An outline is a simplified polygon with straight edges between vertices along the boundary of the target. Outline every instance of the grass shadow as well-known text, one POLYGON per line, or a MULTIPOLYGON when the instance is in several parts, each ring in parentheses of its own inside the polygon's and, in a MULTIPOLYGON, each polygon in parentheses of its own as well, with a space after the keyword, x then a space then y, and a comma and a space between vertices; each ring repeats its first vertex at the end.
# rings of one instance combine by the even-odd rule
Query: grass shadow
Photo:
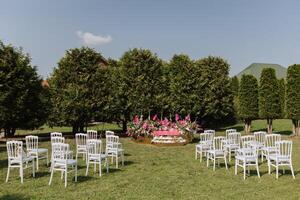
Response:
MULTIPOLYGON (((85 182, 90 180, 95 176, 91 176, 92 172, 91 174, 88 174, 88 176, 77 176, 77 182, 82 183, 80 182, 85 182)), ((93 171, 94 175, 95 175, 99 176, 99 172, 94 173, 93 171)), ((75 181, 74 177, 73 180, 75 181)))
POLYGON ((6 194, 8 195, 4 195, 0 197, 0 200, 28 200, 32 198, 24 196, 23 195, 15 194, 14 194, 6 194))
POLYGON ((8 166, 8 160, 6 159, 4 160, 0 160, 0 168, 4 168, 8 166))
POLYGON ((35 178, 41 178, 47 176, 51 175, 50 174, 50 172, 43 172, 37 171, 39 172, 35 172, 35 178))

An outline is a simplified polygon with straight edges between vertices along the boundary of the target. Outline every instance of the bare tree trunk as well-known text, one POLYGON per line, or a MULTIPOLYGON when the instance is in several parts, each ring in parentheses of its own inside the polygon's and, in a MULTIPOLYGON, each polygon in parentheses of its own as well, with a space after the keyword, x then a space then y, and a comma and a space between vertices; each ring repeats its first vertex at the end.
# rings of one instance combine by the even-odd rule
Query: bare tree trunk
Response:
POLYGON ((245 125, 245 133, 248 134, 250 133, 251 129, 251 120, 246 120, 244 121, 245 125))
POLYGON ((271 119, 267 119, 267 130, 268 134, 271 134, 272 132, 272 124, 273 120, 271 119))

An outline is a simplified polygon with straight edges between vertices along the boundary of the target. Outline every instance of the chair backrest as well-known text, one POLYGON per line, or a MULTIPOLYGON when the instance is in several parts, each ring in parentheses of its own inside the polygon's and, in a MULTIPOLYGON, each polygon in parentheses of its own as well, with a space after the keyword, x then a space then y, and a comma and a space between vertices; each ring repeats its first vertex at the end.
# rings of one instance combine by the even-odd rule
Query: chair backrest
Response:
POLYGON ((9 161, 10 160, 14 159, 15 161, 15 159, 22 160, 22 157, 24 153, 23 150, 23 145, 22 141, 7 141, 6 145, 7 147, 7 152, 9 161))
POLYGON ((97 155, 101 154, 102 150, 102 141, 98 139, 90 139, 92 140, 88 140, 87 143, 88 155, 90 156, 97 155))
POLYGON ((230 132, 232 133, 228 133, 227 139, 229 144, 240 145, 241 139, 241 134, 238 132, 230 132))
POLYGON ((213 134, 214 137, 215 135, 215 130, 204 130, 204 133, 209 133, 213 134))
POLYGON ((198 136, 200 136, 200 142, 213 141, 214 135, 213 133, 202 133, 198 136))
POLYGON ((64 161, 64 162, 68 159, 69 145, 70 144, 60 143, 53 143, 52 146, 52 158, 54 162, 56 161, 60 162, 64 161))
POLYGON ((213 149, 216 150, 223 150, 223 141, 227 139, 226 138, 222 136, 217 136, 219 137, 214 137, 213 144, 213 149))
POLYGON ((76 146, 83 146, 87 145, 87 134, 81 133, 77 133, 75 134, 76 146))
POLYGON ((237 151, 237 153, 238 156, 243 156, 244 158, 251 157, 256 157, 257 159, 257 153, 256 149, 252 148, 243 148, 237 151))
POLYGON ((53 132, 51 133, 50 134, 50 138, 55 137, 62 137, 62 133, 58 132, 53 132))
POLYGON ((251 147, 250 144, 251 142, 255 141, 255 139, 254 135, 247 135, 245 136, 241 136, 241 147, 243 148, 247 148, 251 147))
POLYGON ((52 137, 51 140, 51 145, 54 143, 64 143, 65 142, 65 138, 64 137, 60 137, 59 136, 55 137, 52 137))
POLYGON ((230 133, 234 133, 238 131, 235 129, 227 129, 225 132, 226 137, 228 140, 228 134, 230 133))
POLYGON ((105 136, 107 137, 109 135, 114 135, 116 134, 112 131, 108 131, 110 130, 106 131, 105 132, 105 136))
POLYGON ((114 148, 118 148, 119 142, 119 136, 109 135, 108 137, 107 135, 106 142, 106 148, 109 149, 114 148))
POLYGON ((34 136, 30 135, 25 137, 26 143, 26 147, 27 151, 33 150, 34 149, 38 149, 38 136, 34 136))
POLYGON ((291 159, 292 153, 292 141, 284 140, 280 141, 275 142, 275 143, 277 150, 277 155, 279 156, 286 157, 290 157, 291 159))
POLYGON ((96 130, 87 130, 87 139, 98 139, 98 135, 96 130))
POLYGON ((255 138, 255 141, 261 143, 263 143, 264 145, 265 141, 266 132, 262 131, 256 131, 258 132, 254 132, 253 134, 255 138))
POLYGON ((266 134, 265 139, 265 146, 268 147, 275 147, 275 143, 279 141, 281 141, 281 135, 279 134, 266 134))

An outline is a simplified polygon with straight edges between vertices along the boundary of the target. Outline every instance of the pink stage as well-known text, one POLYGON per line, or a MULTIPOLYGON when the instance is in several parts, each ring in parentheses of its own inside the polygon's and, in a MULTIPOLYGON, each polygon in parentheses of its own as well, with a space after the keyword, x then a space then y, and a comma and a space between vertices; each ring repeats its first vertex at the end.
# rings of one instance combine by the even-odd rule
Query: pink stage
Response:
POLYGON ((153 136, 179 136, 181 135, 179 131, 177 130, 158 130, 160 131, 155 131, 153 132, 153 136))

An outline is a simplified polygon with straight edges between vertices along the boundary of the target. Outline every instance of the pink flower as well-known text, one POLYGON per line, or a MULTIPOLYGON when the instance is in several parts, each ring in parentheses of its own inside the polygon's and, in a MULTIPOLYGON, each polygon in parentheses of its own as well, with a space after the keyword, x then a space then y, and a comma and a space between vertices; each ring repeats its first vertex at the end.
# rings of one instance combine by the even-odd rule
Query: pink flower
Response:
POLYGON ((148 128, 148 124, 149 123, 145 122, 142 127, 142 128, 146 130, 148 128))
POLYGON ((136 126, 139 122, 139 117, 136 115, 135 114, 133 121, 133 122, 136 126))
POLYGON ((152 119, 154 121, 156 121, 158 119, 157 115, 154 115, 152 119))
POLYGON ((180 116, 177 114, 175 114, 175 119, 176 121, 180 120, 180 116))
POLYGON ((190 115, 188 114, 185 118, 186 121, 190 121, 191 119, 190 120, 190 115))

